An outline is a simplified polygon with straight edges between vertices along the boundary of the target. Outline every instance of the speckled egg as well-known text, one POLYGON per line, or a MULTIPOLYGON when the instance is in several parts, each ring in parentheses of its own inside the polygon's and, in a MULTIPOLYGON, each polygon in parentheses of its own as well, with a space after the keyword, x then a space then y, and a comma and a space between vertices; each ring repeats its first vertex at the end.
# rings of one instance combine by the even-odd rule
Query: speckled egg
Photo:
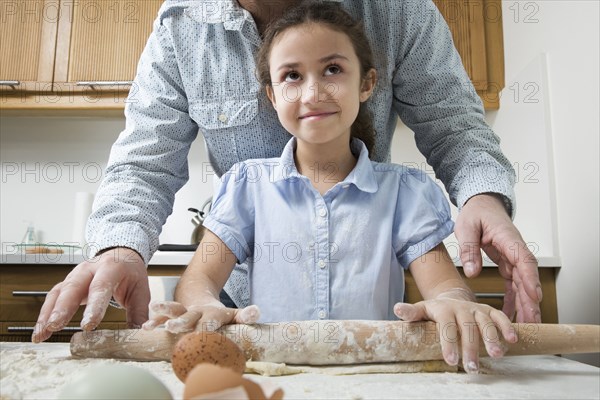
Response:
POLYGON ((141 399, 173 400, 172 395, 161 381, 147 370, 129 365, 113 364, 108 363, 103 365, 96 365, 86 368, 62 387, 58 399, 75 399, 79 400, 104 399, 110 400, 115 399, 141 399))
POLYGON ((185 335, 177 342, 173 350, 171 359, 174 372, 179 379, 184 383, 189 372, 197 365, 201 363, 205 363, 218 365, 229 368, 241 375, 245 369, 245 357, 238 345, 220 333, 214 332, 193 332, 185 335))

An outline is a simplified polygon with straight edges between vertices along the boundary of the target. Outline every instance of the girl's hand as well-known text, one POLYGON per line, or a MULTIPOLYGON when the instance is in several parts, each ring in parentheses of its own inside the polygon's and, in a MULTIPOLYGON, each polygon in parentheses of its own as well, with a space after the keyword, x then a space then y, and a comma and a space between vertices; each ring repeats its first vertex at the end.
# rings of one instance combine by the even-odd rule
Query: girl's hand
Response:
POLYGON ((150 303, 151 318, 142 325, 142 329, 151 330, 164 323, 167 331, 174 333, 178 333, 187 332, 195 330, 213 331, 224 325, 236 323, 245 324, 251 324, 256 323, 260 316, 260 312, 257 306, 253 305, 240 309, 227 308, 221 303, 217 301, 201 305, 192 305, 186 308, 183 304, 172 301, 163 301, 150 303))
POLYGON ((487 305, 461 299, 462 295, 456 296, 449 291, 441 294, 433 299, 422 301, 415 304, 397 303, 394 307, 394 314, 404 321, 412 321, 429 320, 437 323, 444 360, 450 365, 457 365, 459 360, 459 336, 462 349, 463 367, 467 373, 479 373, 479 349, 480 337, 482 337, 488 354, 492 357, 502 357, 506 350, 500 342, 499 332, 508 343, 514 343, 518 340, 516 333, 512 327, 511 322, 503 312, 487 305))

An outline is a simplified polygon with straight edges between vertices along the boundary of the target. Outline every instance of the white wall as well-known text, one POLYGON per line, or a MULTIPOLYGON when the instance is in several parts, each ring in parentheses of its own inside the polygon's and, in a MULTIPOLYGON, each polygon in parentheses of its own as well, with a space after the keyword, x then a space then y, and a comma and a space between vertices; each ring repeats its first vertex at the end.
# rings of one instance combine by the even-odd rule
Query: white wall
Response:
MULTIPOLYGON (((600 323, 599 198, 599 39, 599 1, 546 0, 528 1, 505 1, 503 5, 507 89, 503 92, 501 110, 487 114, 487 119, 501 138, 504 150, 516 167, 519 177, 517 185, 518 207, 515 223, 540 256, 560 256, 563 264, 557 282, 560 323, 600 323)), ((95 174, 98 165, 104 168, 110 146, 124 125, 123 119, 23 118, 8 117, 0 120, 0 157, 2 161, 1 202, 1 242, 20 241, 26 227, 25 220, 33 220, 45 240, 66 241, 71 239, 72 213, 75 191, 96 191, 97 184, 95 174), (57 164, 62 178, 56 181, 57 164)), ((177 196, 174 214, 169 219, 161 236, 161 243, 188 243, 192 228, 188 206, 199 207, 212 192, 210 179, 206 179, 206 157, 202 140, 198 140, 191 150, 191 180, 177 196)), ((411 132, 401 125, 393 146, 393 161, 422 163, 422 158, 415 148, 411 132)), ((600 366, 599 355, 574 357, 600 366)))
MULTIPOLYGON (((74 219, 75 193, 80 192, 96 192, 106 166, 111 145, 125 126, 125 118, 92 118, 4 117, 0 121, 0 156, 2 167, 0 198, 1 238, 3 245, 21 242, 29 220, 34 223, 39 241, 63 243, 71 241, 74 219)), ((203 140, 199 139, 194 143, 190 152, 190 180, 176 196, 174 212, 168 219, 160 238, 160 243, 189 243, 193 227, 190 221, 193 214, 186 210, 190 207, 199 208, 212 193, 212 180, 203 140)))
MULTIPOLYGON (((600 262, 598 248, 599 242, 599 131, 599 51, 600 47, 599 17, 600 9, 598 1, 547 1, 519 2, 522 17, 516 22, 508 18, 513 1, 504 2, 504 13, 507 77, 517 74, 535 54, 547 53, 552 135, 554 152, 558 226, 558 238, 562 267, 556 282, 560 323, 589 323, 598 324, 600 320, 600 262), (535 12, 532 23, 522 23, 525 11, 529 14, 535 12), (536 6, 525 10, 528 3, 536 6)), ((600 366, 600 354, 590 356, 574 357, 600 366)))

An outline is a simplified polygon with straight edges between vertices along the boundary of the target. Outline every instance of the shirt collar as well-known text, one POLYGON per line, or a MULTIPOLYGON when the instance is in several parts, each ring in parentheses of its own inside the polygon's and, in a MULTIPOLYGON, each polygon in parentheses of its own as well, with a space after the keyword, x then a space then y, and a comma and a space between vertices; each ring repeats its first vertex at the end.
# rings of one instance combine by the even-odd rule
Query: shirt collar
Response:
POLYGON ((372 163, 368 156, 368 151, 365 144, 360 140, 356 138, 352 138, 350 146, 351 146, 351 150, 354 155, 358 155, 358 160, 355 167, 342 183, 343 185, 348 184, 354 184, 359 189, 368 193, 375 193, 378 189, 378 184, 376 180, 372 163))
MULTIPOLYGON (((353 184, 360 190, 369 193, 375 193, 378 189, 378 184, 376 180, 372 164, 368 156, 368 151, 364 143, 356 138, 352 138, 350 145, 352 153, 358 156, 357 164, 347 177, 338 184, 343 185, 353 184)), ((274 182, 293 179, 308 179, 299 173, 296 167, 294 159, 294 151, 296 147, 296 138, 292 137, 286 145, 279 160, 273 167, 273 172, 272 176, 274 182)))
MULTIPOLYGON (((226 30, 240 30, 246 20, 253 20, 251 14, 240 6, 237 0, 221 0, 217 1, 211 0, 193 0, 194 5, 187 8, 186 15, 198 22, 213 24, 223 24, 226 30)), ((324 0, 332 2, 341 2, 344 0, 324 0)))

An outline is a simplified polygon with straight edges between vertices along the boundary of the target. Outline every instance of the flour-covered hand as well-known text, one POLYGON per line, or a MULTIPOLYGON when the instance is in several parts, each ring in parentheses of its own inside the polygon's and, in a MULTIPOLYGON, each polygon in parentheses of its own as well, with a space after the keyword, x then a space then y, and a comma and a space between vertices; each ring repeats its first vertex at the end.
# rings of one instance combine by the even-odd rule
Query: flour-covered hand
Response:
POLYGON ((166 330, 175 333, 189 332, 195 330, 215 330, 224 325, 237 323, 242 324, 255 324, 261 315, 257 306, 253 305, 241 309, 227 308, 221 302, 215 301, 200 305, 191 305, 187 307, 180 303, 172 301, 151 302, 150 307, 151 317, 147 322, 143 324, 142 329, 151 330, 164 323, 166 330))
POLYGON ((73 317, 80 305, 86 304, 81 323, 81 329, 88 331, 95 329, 101 321, 112 298, 126 310, 126 315, 128 327, 135 328, 140 326, 148 317, 148 304, 150 300, 150 293, 146 268, 144 262, 139 254, 130 248, 113 248, 79 264, 69 273, 63 281, 55 285, 48 293, 41 308, 32 336, 32 342, 41 342, 46 340, 54 333, 64 328, 73 317))
POLYGON ((398 303, 394 306, 394 314, 404 321, 414 321, 429 320, 437 323, 444 360, 450 365, 457 365, 459 361, 459 342, 462 353, 462 362, 466 373, 479 373, 479 343, 482 338, 487 352, 492 357, 501 357, 506 352, 500 340, 500 336, 510 343, 517 342, 517 336, 507 316, 501 311, 484 304, 480 304, 464 299, 462 294, 450 291, 441 294, 433 299, 422 301, 414 304, 398 303))

